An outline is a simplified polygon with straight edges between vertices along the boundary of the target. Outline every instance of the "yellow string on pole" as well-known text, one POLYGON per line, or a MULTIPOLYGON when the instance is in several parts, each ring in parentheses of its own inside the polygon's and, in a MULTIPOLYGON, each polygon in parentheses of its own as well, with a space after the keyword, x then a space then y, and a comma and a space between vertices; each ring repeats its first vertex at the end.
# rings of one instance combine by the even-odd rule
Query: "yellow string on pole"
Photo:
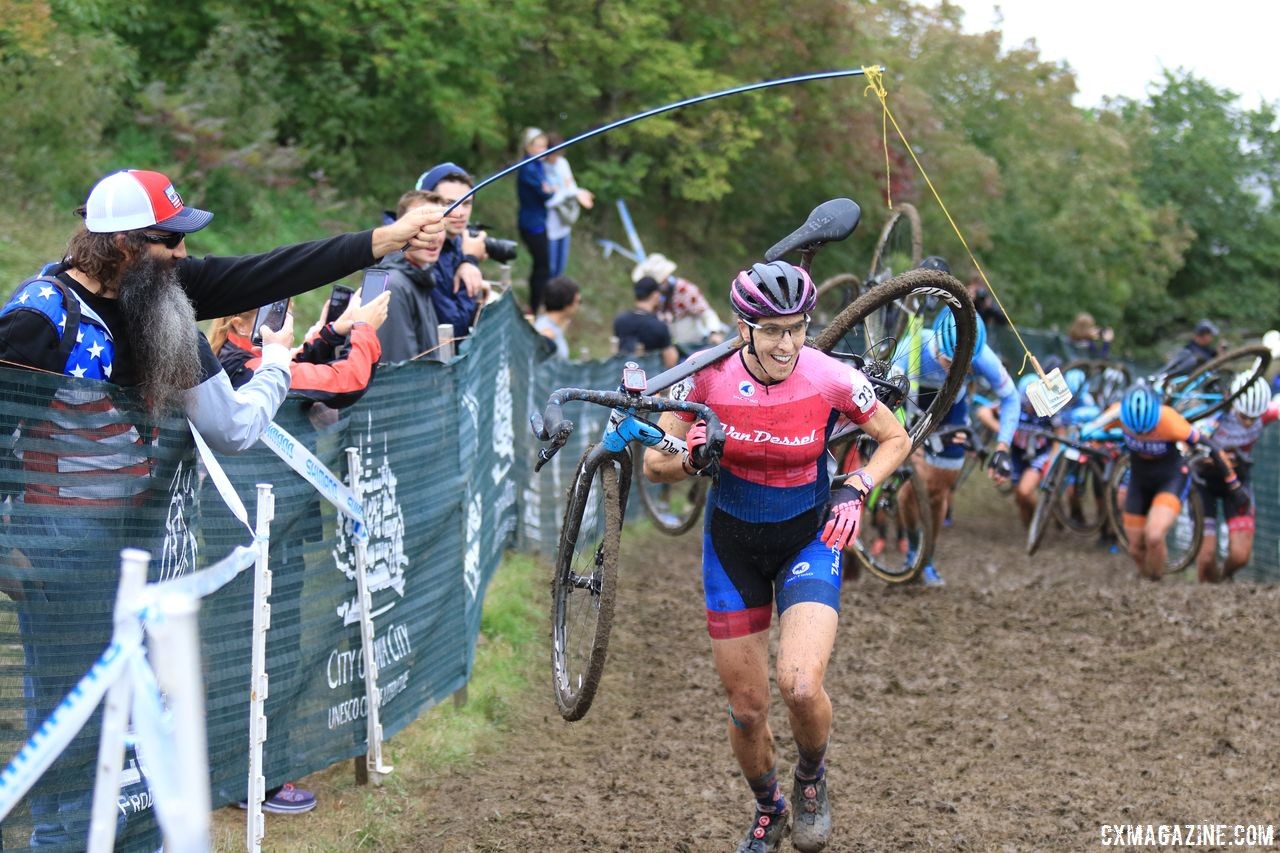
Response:
POLYGON ((886 202, 892 207, 889 170, 890 164, 888 148, 887 127, 891 123, 963 247, 966 253, 1009 324, 1024 352, 1023 365, 1017 373, 1022 374, 1028 359, 1039 378, 1044 380, 1045 374, 1037 359, 1030 351, 992 284, 973 253, 934 185, 892 113, 888 104, 888 94, 883 81, 883 69, 879 66, 863 66, 862 69, 868 82, 864 95, 871 93, 876 95, 882 106, 882 130, 886 169, 886 202))

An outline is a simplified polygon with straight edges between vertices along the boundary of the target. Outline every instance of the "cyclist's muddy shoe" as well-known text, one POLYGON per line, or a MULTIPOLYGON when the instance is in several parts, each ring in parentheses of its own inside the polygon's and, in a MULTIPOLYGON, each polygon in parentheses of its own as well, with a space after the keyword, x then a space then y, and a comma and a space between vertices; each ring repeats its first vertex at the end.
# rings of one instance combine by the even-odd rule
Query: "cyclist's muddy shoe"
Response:
POLYGON ((792 843, 795 848, 803 853, 815 853, 825 848, 830 834, 831 824, 830 811, 825 778, 813 781, 803 781, 795 779, 792 797, 792 807, 794 814, 792 833, 792 843))
POLYGON ((766 813, 757 810, 751 826, 746 836, 735 849, 735 853, 777 853, 780 849, 781 843, 786 833, 788 811, 777 814, 766 813))
POLYGON ((940 575, 932 563, 929 563, 922 569, 920 577, 922 584, 928 587, 940 587, 945 585, 945 581, 940 575))
POLYGON ((886 547, 886 543, 884 538, 878 535, 872 542, 870 548, 870 554, 877 557, 883 554, 886 547))

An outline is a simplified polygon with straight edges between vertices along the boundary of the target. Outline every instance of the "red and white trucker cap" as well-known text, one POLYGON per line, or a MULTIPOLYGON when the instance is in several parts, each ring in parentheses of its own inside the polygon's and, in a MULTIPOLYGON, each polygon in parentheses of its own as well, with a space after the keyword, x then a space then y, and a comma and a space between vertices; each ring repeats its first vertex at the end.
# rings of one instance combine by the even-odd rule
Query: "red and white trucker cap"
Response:
POLYGON ((169 179, 161 173, 141 170, 128 170, 115 173, 101 179, 91 192, 85 206, 85 221, 88 231, 98 233, 113 233, 145 228, 184 233, 195 232, 207 226, 213 218, 212 213, 185 205, 169 179))

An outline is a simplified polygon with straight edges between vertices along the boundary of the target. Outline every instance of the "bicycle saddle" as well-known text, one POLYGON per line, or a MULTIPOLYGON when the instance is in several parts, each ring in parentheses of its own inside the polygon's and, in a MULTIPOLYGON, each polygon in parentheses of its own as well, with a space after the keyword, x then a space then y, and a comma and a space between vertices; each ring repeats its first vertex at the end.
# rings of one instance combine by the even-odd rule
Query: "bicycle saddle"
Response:
POLYGON ((860 220, 860 209, 857 203, 847 198, 837 198, 825 202, 814 208, 802 226, 768 250, 764 257, 766 262, 774 261, 791 251, 815 247, 820 244, 844 240, 854 231, 860 220))

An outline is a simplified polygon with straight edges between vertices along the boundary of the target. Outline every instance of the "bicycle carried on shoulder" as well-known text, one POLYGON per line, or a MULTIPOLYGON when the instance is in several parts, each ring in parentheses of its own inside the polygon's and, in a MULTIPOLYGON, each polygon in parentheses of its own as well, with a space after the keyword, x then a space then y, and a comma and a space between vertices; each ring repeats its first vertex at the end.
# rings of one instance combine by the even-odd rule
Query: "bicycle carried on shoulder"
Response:
MULTIPOLYGON (((552 672, 557 705, 565 720, 580 720, 590 708, 602 675, 612 622, 622 524, 635 461, 627 446, 636 443, 668 453, 683 452, 685 444, 639 416, 644 412, 686 411, 707 421, 711 460, 717 459, 725 438, 723 429, 711 410, 701 405, 654 395, 735 352, 743 342, 734 338, 691 357, 685 362, 648 379, 631 366, 624 371, 622 392, 562 388, 552 393, 544 413, 533 413, 529 419, 536 437, 552 443, 539 451, 535 471, 552 458, 572 433, 573 423, 564 419, 562 405, 575 399, 616 409, 600 443, 588 448, 578 463, 562 523, 552 587, 552 672)), ((914 270, 883 283, 848 305, 812 344, 834 356, 851 360, 868 377, 881 403, 903 412, 914 450, 949 409, 969 367, 976 335, 974 306, 963 286, 951 276, 934 270, 914 270), (875 311, 920 303, 927 298, 942 299, 957 315, 957 353, 943 388, 921 395, 916 377, 897 369, 877 351, 862 352, 859 343, 863 321, 875 311)), ((816 207, 804 224, 764 255, 769 262, 789 252, 800 250, 805 270, 822 244, 844 239, 855 229, 861 211, 849 199, 834 199, 816 207)))

